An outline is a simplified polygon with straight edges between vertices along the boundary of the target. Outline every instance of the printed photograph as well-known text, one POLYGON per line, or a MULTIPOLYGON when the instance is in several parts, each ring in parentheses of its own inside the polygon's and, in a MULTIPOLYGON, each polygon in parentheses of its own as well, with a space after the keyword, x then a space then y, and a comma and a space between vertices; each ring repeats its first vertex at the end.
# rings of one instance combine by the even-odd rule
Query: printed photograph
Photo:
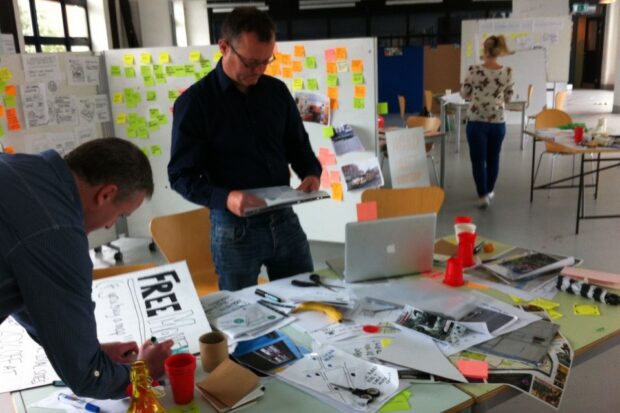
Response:
POLYGON ((557 408, 559 404, 562 394, 562 390, 553 386, 549 383, 544 382, 538 379, 539 378, 534 378, 531 394, 536 397, 557 408))
POLYGON ((529 393, 532 383, 532 374, 526 374, 516 373, 498 374, 490 372, 486 383, 498 383, 507 384, 524 391, 529 393))
POLYGON ((304 92, 295 92, 294 98, 301 117, 304 122, 311 122, 326 125, 330 125, 330 101, 328 97, 316 93, 304 92))
POLYGON ((365 150, 359 138, 355 133, 352 127, 348 124, 344 124, 334 128, 334 134, 331 139, 336 155, 340 156, 350 152, 361 151, 365 150))
POLYGON ((384 181, 379 164, 378 159, 375 157, 364 161, 343 165, 341 169, 346 182, 346 187, 348 191, 379 187, 384 186, 384 181))
POLYGON ((556 374, 554 381, 554 385, 555 385, 561 388, 564 388, 567 378, 569 369, 563 365, 559 365, 556 374))

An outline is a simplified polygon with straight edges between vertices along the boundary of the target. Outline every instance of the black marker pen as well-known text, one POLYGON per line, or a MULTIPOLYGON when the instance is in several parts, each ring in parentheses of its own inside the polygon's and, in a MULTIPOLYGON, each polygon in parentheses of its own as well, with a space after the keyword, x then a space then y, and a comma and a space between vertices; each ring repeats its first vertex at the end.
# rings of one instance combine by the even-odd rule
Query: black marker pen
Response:
POLYGON ((278 297, 263 290, 257 288, 255 291, 255 294, 275 302, 277 302, 279 303, 283 301, 282 299, 278 297))

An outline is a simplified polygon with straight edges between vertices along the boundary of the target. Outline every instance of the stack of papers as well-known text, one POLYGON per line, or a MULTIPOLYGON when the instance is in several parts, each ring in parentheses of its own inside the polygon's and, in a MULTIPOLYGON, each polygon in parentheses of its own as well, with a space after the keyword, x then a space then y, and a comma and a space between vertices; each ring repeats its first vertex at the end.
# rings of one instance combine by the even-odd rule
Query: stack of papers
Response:
POLYGON ((515 249, 509 256, 483 265, 494 273, 500 278, 507 282, 513 282, 530 279, 542 274, 557 270, 567 266, 571 266, 575 264, 575 257, 562 257, 529 250, 515 249))

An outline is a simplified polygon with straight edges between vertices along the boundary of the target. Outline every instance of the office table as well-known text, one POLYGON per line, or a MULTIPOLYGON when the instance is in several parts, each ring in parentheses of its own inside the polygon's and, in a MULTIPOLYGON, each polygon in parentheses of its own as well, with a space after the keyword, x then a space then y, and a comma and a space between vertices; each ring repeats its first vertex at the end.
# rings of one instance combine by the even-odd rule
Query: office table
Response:
MULTIPOLYGON (((446 142, 446 136, 445 131, 441 131, 431 132, 425 131, 424 134, 425 139, 425 143, 433 143, 437 140, 441 141, 440 142, 440 169, 439 186, 444 189, 445 175, 445 164, 446 142)), ((379 151, 385 155, 387 149, 386 145, 385 136, 385 131, 401 129, 402 128, 395 127, 393 128, 387 128, 379 131, 379 151)))
MULTIPOLYGON (((613 339, 620 337, 620 307, 598 304, 602 314, 598 317, 575 316, 572 311, 573 304, 593 304, 593 301, 566 293, 558 293, 554 299, 561 306, 557 309, 565 316, 555 321, 561 326, 561 332, 569 341, 575 352, 574 366, 588 355, 600 350, 613 339)), ((503 397, 521 394, 505 385, 493 384, 414 384, 410 387, 412 394, 410 401, 411 411, 420 412, 438 412, 442 411, 455 412, 466 409, 475 410, 503 397)), ((297 413, 324 411, 331 412, 336 410, 298 389, 277 379, 270 379, 265 383, 266 393, 260 401, 251 407, 251 412, 290 412, 293 405, 297 413)), ((44 398, 59 388, 45 385, 44 387, 14 392, 12 396, 19 413, 52 413, 58 410, 36 408, 28 408, 28 405, 44 398)), ((194 404, 200 412, 211 412, 213 408, 195 391, 194 404)), ((512 302, 508 295, 488 288, 484 293, 506 302, 512 302)), ((168 388, 167 393, 163 400, 164 407, 169 408, 175 407, 168 388)), ((196 380, 200 381, 206 376, 197 362, 196 380)), ((336 276, 331 270, 324 269, 319 274, 336 276)), ((293 337, 295 341, 303 341, 303 338, 293 337)), ((503 248, 503 244, 497 243, 498 248, 503 248)))
POLYGON ((595 188, 594 196, 597 200, 598 192, 599 176, 600 172, 620 166, 620 148, 592 147, 579 146, 575 144, 572 137, 560 132, 555 136, 548 131, 540 131, 525 131, 525 133, 533 138, 532 149, 532 157, 530 187, 530 203, 533 202, 533 196, 534 190, 549 189, 563 189, 578 188, 577 209, 575 225, 575 234, 579 234, 580 221, 586 219, 599 219, 620 218, 620 214, 602 215, 585 215, 585 188, 591 187, 595 188), (573 175, 535 186, 534 180, 536 157, 536 145, 538 143, 551 143, 564 154, 579 156, 579 173, 573 175), (595 184, 585 184, 585 177, 595 174, 595 184), (583 169, 586 163, 596 163, 596 168, 587 172, 583 169), (596 155, 596 159, 586 159, 586 155, 596 155), (578 186, 572 183, 575 178, 578 178, 578 186), (611 154, 613 157, 600 157, 604 154, 611 154), (563 184, 570 180, 571 184, 563 184), (601 163, 608 165, 601 167, 601 163))

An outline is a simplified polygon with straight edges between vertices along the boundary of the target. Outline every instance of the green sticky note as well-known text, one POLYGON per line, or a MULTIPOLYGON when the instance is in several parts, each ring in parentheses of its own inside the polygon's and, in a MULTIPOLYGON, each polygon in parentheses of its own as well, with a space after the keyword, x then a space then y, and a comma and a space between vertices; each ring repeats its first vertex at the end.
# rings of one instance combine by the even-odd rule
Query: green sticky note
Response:
POLYGON ((173 101, 177 99, 180 94, 179 93, 177 90, 169 90, 168 92, 168 96, 169 100, 173 101))
POLYGON ((162 151, 160 146, 158 145, 152 145, 151 148, 151 153, 156 156, 158 156, 162 155, 162 151))
POLYGON ((149 148, 147 147, 143 147, 141 148, 140 148, 143 153, 148 157, 150 155, 149 148))
POLYGON ((306 68, 315 69, 317 66, 316 62, 316 58, 313 56, 307 56, 305 59, 305 64, 306 68))
POLYGON ((355 84, 364 84, 364 80, 363 73, 353 73, 352 76, 352 83, 355 84))
POLYGON ((0 124, 0 137, 4 137, 5 133, 4 129, 1 123, 0 124))
POLYGON ((207 75, 211 70, 212 69, 203 69, 199 72, 198 77, 201 78, 207 75))
POLYGON ((144 82, 144 85, 147 87, 154 87, 155 85, 155 79, 151 76, 147 76, 143 78, 144 82))
POLYGON ((364 109, 365 107, 365 102, 364 98, 354 98, 353 101, 353 107, 356 109, 364 109))
POLYGON ((306 80, 307 84, 307 89, 310 90, 318 90, 319 88, 318 80, 315 78, 310 78, 306 80))
POLYGON ((127 137, 130 138, 136 138, 137 136, 137 131, 135 126, 129 126, 127 129, 127 137))
POLYGON ((334 130, 333 126, 325 126, 327 127, 323 127, 322 132, 323 137, 326 138, 331 138, 334 134, 334 130))
POLYGON ((4 103, 6 108, 11 108, 15 107, 16 103, 16 97, 12 95, 5 95, 4 98, 4 103))
POLYGON ((111 69, 111 76, 120 77, 121 75, 121 68, 122 67, 114 65, 116 66, 111 66, 110 71, 111 69))
POLYGON ((304 86, 304 80, 301 78, 295 78, 294 80, 293 78, 292 88, 294 91, 303 90, 304 86))
POLYGON ((150 131, 157 131, 159 128, 159 122, 156 118, 155 120, 150 120, 148 123, 149 132, 150 131))
POLYGON ((211 64, 210 60, 206 59, 201 62, 201 67, 204 71, 205 69, 209 71, 211 70, 211 64))
POLYGON ((167 118, 166 114, 159 114, 158 116, 158 120, 160 124, 160 125, 164 125, 168 123, 168 116, 167 118))
POLYGON ((186 71, 185 66, 179 65, 175 66, 174 67, 174 76, 179 77, 183 77, 186 75, 186 71))
POLYGON ((137 128, 137 137, 143 139, 147 139, 149 136, 149 132, 147 127, 141 126, 137 128))
POLYGON ((152 74, 151 66, 149 65, 144 65, 140 66, 140 72, 143 77, 151 76, 152 74))
POLYGON ((134 124, 136 123, 138 118, 138 114, 136 113, 129 113, 128 116, 128 123, 130 124, 134 124))
POLYGON ((339 83, 338 76, 337 74, 328 74, 327 77, 327 85, 330 86, 338 86, 339 83))
POLYGON ((160 113, 158 108, 150 108, 149 111, 149 115, 151 118, 155 118, 159 116, 159 112, 160 113))
POLYGON ((185 74, 188 75, 193 74, 195 73, 195 69, 194 65, 190 64, 184 66, 185 70, 185 74))
POLYGON ((159 64, 155 64, 154 66, 153 64, 153 72, 156 74, 161 73, 159 74, 164 74, 164 66, 159 64))
POLYGON ((142 116, 138 116, 136 120, 136 125, 139 127, 146 127, 147 125, 146 118, 142 116))
POLYGON ((124 72, 126 78, 132 78, 136 77, 136 73, 134 68, 132 67, 125 67, 124 72))
POLYGON ((155 78, 156 78, 156 82, 160 84, 165 83, 167 82, 166 77, 166 75, 162 73, 156 73, 155 78))
POLYGON ((387 115, 388 113, 388 103, 386 102, 379 102, 377 106, 377 110, 380 115, 387 115))

